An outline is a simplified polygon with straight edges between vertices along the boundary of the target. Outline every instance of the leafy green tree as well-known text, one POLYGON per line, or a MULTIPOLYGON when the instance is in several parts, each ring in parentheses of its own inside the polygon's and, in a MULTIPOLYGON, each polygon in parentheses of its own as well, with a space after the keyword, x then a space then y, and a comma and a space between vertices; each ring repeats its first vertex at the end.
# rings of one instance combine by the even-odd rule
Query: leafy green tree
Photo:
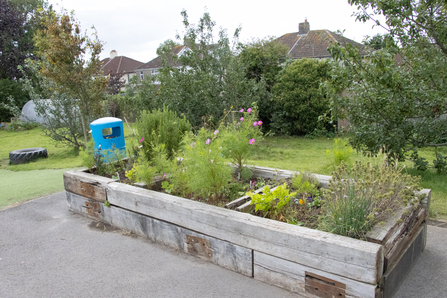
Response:
POLYGON ((163 43, 157 52, 162 58, 163 66, 157 79, 160 83, 160 89, 155 93, 154 100, 155 108, 159 108, 164 103, 171 110, 175 111, 180 115, 184 115, 196 129, 203 124, 204 119, 208 119, 212 125, 216 125, 222 116, 225 109, 247 107, 254 101, 259 101, 265 89, 263 81, 257 82, 245 76, 246 72, 240 60, 236 55, 240 49, 238 39, 240 28, 236 30, 231 43, 225 30, 220 30, 218 34, 218 40, 214 42, 214 30, 215 24, 208 13, 204 14, 197 25, 190 24, 185 10, 182 13, 185 32, 183 36, 177 36, 177 41, 187 47, 180 56, 174 54, 173 49, 178 45, 171 41, 163 43))
POLYGON ((320 91, 320 84, 329 78, 329 65, 327 61, 321 61, 314 59, 303 58, 294 62, 284 70, 279 81, 275 84, 273 88, 275 107, 275 111, 272 117, 271 128, 280 133, 292 135, 303 135, 311 133, 316 129, 320 128, 319 117, 329 111, 329 103, 323 92, 320 91))
POLYGON ((273 100, 271 92, 274 84, 278 81, 281 72, 287 64, 288 52, 288 47, 278 42, 273 38, 268 38, 263 40, 257 39, 247 44, 243 45, 241 53, 239 55, 240 61, 245 67, 246 73, 246 77, 250 79, 254 79, 258 82, 264 80, 266 89, 265 93, 260 99, 258 103, 259 108, 259 116, 265 125, 263 127, 264 131, 268 131, 270 127, 270 122, 273 110, 273 100))
POLYGON ((447 78, 447 13, 445 1, 406 1, 374 0, 370 1, 350 0, 349 3, 358 7, 357 19, 361 21, 372 20, 389 31, 389 35, 397 42, 379 50, 371 52, 368 56, 362 57, 357 49, 349 45, 344 48, 335 43, 330 50, 333 57, 332 81, 326 85, 331 101, 333 117, 350 118, 352 136, 350 140, 354 148, 367 153, 376 153, 383 148, 389 154, 390 158, 404 160, 410 153, 415 161, 421 162, 417 154, 417 147, 437 147, 447 146, 447 87, 445 83, 447 78), (386 23, 381 23, 374 19, 374 15, 383 15, 386 23))
POLYGON ((388 47, 386 46, 395 46, 393 38, 388 34, 380 35, 382 34, 378 34, 373 37, 368 39, 365 41, 365 45, 367 45, 371 47, 376 50, 377 50, 388 47))
POLYGON ((104 45, 99 40, 95 31, 93 38, 89 38, 86 32, 81 32, 80 24, 75 20, 73 12, 69 13, 64 10, 59 14, 49 10, 38 10, 38 17, 44 25, 43 29, 38 30, 34 38, 35 44, 38 49, 37 53, 41 60, 35 62, 28 60, 29 63, 37 63, 39 75, 52 82, 56 91, 76 100, 81 116, 81 121, 83 129, 84 140, 87 144, 87 125, 93 118, 101 113, 101 105, 106 93, 107 79, 101 74, 101 66, 99 55, 104 45))

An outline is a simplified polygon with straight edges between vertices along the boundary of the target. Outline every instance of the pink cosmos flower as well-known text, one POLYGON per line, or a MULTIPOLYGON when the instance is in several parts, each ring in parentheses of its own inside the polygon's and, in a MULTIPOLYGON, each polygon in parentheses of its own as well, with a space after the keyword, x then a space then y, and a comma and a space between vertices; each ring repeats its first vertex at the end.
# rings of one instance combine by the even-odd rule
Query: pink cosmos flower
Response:
POLYGON ((238 112, 244 112, 244 109, 242 109, 238 112))
POLYGON ((255 143, 255 139, 253 138, 249 140, 249 144, 254 144, 255 143))
POLYGON ((143 141, 143 137, 142 137, 139 142, 142 143, 143 141))
POLYGON ((238 122, 237 125, 240 125, 240 122, 238 122))
POLYGON ((164 179, 166 175, 164 172, 162 179, 163 178, 164 179))
POLYGON ((258 121, 258 126, 260 126, 264 123, 262 121, 258 121))
POLYGON ((244 119, 244 117, 241 117, 240 119, 241 123, 244 119))
POLYGON ((253 111, 252 110, 251 108, 248 108, 247 111, 249 114, 253 111))
POLYGON ((215 130, 214 135, 218 135, 216 134, 219 133, 219 130, 215 130))
POLYGON ((206 144, 209 144, 211 140, 212 139, 207 139, 206 144))
POLYGON ((255 121, 253 124, 253 126, 257 126, 259 124, 255 121))

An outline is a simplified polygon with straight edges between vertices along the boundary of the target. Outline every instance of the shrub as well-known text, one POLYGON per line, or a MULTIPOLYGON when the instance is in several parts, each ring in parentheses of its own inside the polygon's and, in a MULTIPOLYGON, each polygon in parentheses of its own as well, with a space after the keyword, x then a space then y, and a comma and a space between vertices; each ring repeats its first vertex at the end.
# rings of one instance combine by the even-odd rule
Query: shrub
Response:
POLYGON ((225 161, 222 151, 222 139, 215 135, 211 137, 209 132, 202 128, 196 136, 188 134, 185 138, 184 155, 185 159, 183 161, 184 169, 188 176, 189 180, 188 184, 192 192, 202 196, 208 197, 213 193, 216 201, 221 198, 223 187, 227 185, 231 179, 232 171, 225 161))
POLYGON ((159 144, 164 146, 168 158, 172 159, 181 146, 181 142, 183 137, 186 132, 191 130, 191 126, 185 118, 178 117, 177 114, 164 107, 163 110, 158 109, 151 112, 145 111, 141 111, 141 117, 137 122, 137 136, 143 146, 142 149, 144 155, 149 162, 155 157, 154 150, 159 144))
POLYGON ((328 150, 326 151, 328 155, 332 155, 335 164, 338 166, 342 161, 346 163, 352 154, 353 150, 353 149, 348 143, 346 140, 338 139, 334 139, 333 149, 332 150, 328 150))
POLYGON ((262 122, 257 120, 257 112, 256 107, 245 110, 243 108, 237 112, 230 111, 230 112, 226 114, 219 129, 215 131, 216 135, 223 139, 224 148, 223 152, 226 157, 229 158, 232 163, 236 165, 241 173, 242 175, 243 165, 248 157, 255 151, 263 137, 261 130, 262 122), (233 119, 228 119, 230 114, 233 119))
MULTIPOLYGON (((318 123, 318 118, 329 110, 329 105, 328 101, 324 95, 319 89, 320 84, 329 78, 329 64, 326 62, 321 62, 317 60, 303 58, 294 62, 285 69, 278 83, 274 85, 273 89, 275 108, 275 112, 272 117, 271 128, 276 132, 291 135, 304 135, 312 133, 316 128, 321 129, 321 124, 318 123)), ((322 127, 330 130, 334 129, 327 122, 322 127)))

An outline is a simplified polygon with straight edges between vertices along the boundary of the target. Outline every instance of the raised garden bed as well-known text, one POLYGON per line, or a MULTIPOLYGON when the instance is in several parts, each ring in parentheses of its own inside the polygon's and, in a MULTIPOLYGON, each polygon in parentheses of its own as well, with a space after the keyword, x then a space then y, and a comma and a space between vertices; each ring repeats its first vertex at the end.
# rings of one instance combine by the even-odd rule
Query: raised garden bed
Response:
MULTIPOLYGON (((363 241, 255 216, 250 214, 233 210, 245 204, 247 197, 222 208, 170 195, 116 182, 111 179, 93 175, 82 170, 70 171, 63 174, 69 209, 120 228, 132 231, 151 240, 197 256, 239 273, 294 292, 306 297, 391 297, 425 246, 427 231, 426 226, 430 200, 430 190, 421 190, 427 197, 415 208, 410 207, 399 210, 383 225, 376 226, 368 235, 368 241, 363 241)), ((253 167, 254 176, 273 179, 282 179, 292 176, 294 172, 257 167, 253 167)), ((315 175, 321 184, 326 188, 330 176, 315 175)))

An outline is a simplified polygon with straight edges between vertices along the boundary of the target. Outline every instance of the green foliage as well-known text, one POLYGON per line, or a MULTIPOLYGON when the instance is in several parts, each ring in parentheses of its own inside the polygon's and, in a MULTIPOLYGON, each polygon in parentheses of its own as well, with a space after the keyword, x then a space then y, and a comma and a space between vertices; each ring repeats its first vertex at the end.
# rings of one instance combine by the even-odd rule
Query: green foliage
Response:
POLYGON ((292 185, 293 189, 296 189, 298 193, 305 195, 312 195, 317 191, 317 187, 319 183, 317 179, 311 175, 302 172, 298 175, 297 175, 292 178, 292 185))
POLYGON ((102 112, 102 103, 105 98, 106 93, 107 79, 103 75, 101 71, 102 65, 99 58, 103 45, 99 40, 95 32, 90 39, 87 34, 82 32, 79 23, 75 18, 73 12, 69 13, 64 10, 58 15, 55 11, 39 9, 36 14, 40 21, 43 25, 43 29, 38 30, 34 37, 35 46, 38 48, 37 55, 41 60, 32 62, 29 58, 26 63, 29 65, 33 63, 37 64, 37 71, 39 75, 54 84, 54 90, 72 99, 76 99, 77 106, 81 115, 84 139, 87 144, 87 125, 97 116, 102 112))
POLYGON ((15 80, 9 79, 0 79, 0 122, 9 122, 11 117, 16 117, 20 115, 14 115, 10 110, 3 106, 4 104, 9 105, 10 103, 8 99, 11 95, 15 102, 15 103, 20 111, 24 105, 29 99, 28 94, 22 90, 22 84, 15 80))
POLYGON ((198 133, 197 136, 187 135, 185 139, 184 154, 185 158, 182 163, 184 166, 183 170, 187 173, 189 180, 189 185, 192 192, 202 196, 207 197, 211 194, 215 194, 213 198, 217 200, 221 198, 223 189, 231 180, 232 170, 227 164, 222 153, 222 139, 215 136, 211 137, 209 132, 202 128, 198 133))
POLYGON ((395 46, 395 43, 391 35, 387 34, 381 35, 382 34, 378 34, 373 37, 365 41, 365 45, 367 45, 371 47, 376 50, 378 50, 384 48, 391 47, 395 46))
MULTIPOLYGON (((80 150, 79 155, 82 161, 83 166, 84 166, 91 170, 95 171, 95 173, 101 176, 114 176, 118 172, 125 169, 126 162, 123 160, 124 154, 121 150, 114 148, 97 152, 94 151, 93 140, 90 140, 84 148, 80 150), (105 157, 109 160, 113 160, 112 162, 104 163, 105 157)), ((119 179, 119 175, 118 177, 115 179, 119 179)))
POLYGON ((241 171, 240 172, 240 177, 241 177, 243 181, 247 181, 252 178, 253 174, 253 172, 250 168, 246 167, 243 167, 241 171))
POLYGON ((373 211, 372 199, 369 195, 362 192, 356 191, 355 186, 347 182, 339 195, 326 201, 325 209, 327 215, 323 216, 320 228, 329 232, 360 239, 365 238, 365 233, 371 229, 376 221, 373 211))
POLYGON ((342 161, 346 163, 350 158, 353 152, 353 149, 346 140, 340 139, 334 139, 333 149, 331 150, 327 150, 327 154, 333 157, 334 162, 338 167, 342 161))
POLYGON ((170 110, 164 106, 162 110, 158 109, 150 112, 146 111, 141 111, 140 118, 137 122, 137 136, 142 146, 142 150, 144 155, 148 161, 152 161, 155 155, 154 151, 159 145, 163 145, 168 158, 172 159, 180 148, 183 137, 185 133, 191 130, 191 126, 185 117, 181 118, 177 116, 177 113, 170 110))
POLYGON ((265 186, 262 193, 253 194, 251 191, 245 194, 251 197, 252 201, 251 202, 252 205, 255 204, 255 211, 261 210, 265 215, 268 211, 272 213, 271 217, 275 215, 281 214, 283 207, 287 205, 290 201, 290 199, 296 195, 296 192, 290 193, 286 183, 277 187, 272 191, 269 186, 265 186))
POLYGON ((446 146, 447 128, 447 120, 443 115, 447 113, 447 86, 444 82, 447 78, 447 30, 445 2, 438 0, 433 1, 351 0, 349 2, 358 8, 357 19, 361 21, 372 20, 374 15, 383 15, 385 22, 376 23, 385 27, 394 41, 378 51, 373 51, 364 58, 357 49, 348 44, 344 48, 335 43, 330 50, 333 60, 332 81, 327 84, 328 95, 331 99, 331 106, 334 118, 349 119, 352 133, 351 142, 354 148, 367 153, 376 154, 384 147, 390 158, 403 161, 410 153, 420 169, 424 168, 423 164, 415 155, 417 148, 446 146))
POLYGON ((197 26, 189 23, 187 12, 183 11, 184 36, 177 36, 177 41, 185 46, 185 48, 172 41, 164 42, 157 51, 161 58, 163 66, 156 78, 160 83, 160 90, 155 90, 148 84, 143 84, 147 91, 140 97, 153 108, 160 108, 163 104, 180 115, 184 115, 195 129, 200 128, 205 118, 213 125, 217 125, 223 114, 224 109, 229 110, 231 106, 240 107, 247 106, 254 101, 258 101, 265 91, 264 81, 257 82, 245 76, 246 72, 237 55, 239 48, 238 38, 240 27, 236 31, 232 41, 228 38, 226 30, 222 29, 218 32, 218 41, 214 40, 214 30, 215 24, 208 13, 204 13, 197 26))
POLYGON ((265 94, 258 100, 257 104, 259 107, 259 117, 263 122, 263 131, 269 131, 273 109, 272 96, 271 92, 274 84, 279 80, 280 74, 288 63, 283 63, 288 59, 288 48, 271 37, 262 40, 258 39, 254 40, 249 43, 242 46, 242 50, 239 55, 241 64, 245 66, 246 76, 247 78, 256 80, 258 82, 265 81, 265 94))
POLYGON ((397 166, 390 166, 385 160, 381 165, 375 166, 370 163, 355 162, 350 173, 343 161, 333 174, 328 188, 325 192, 325 213, 322 225, 322 229, 356 238, 363 238, 366 232, 375 224, 385 219, 399 208, 408 204, 413 205, 418 201, 414 194, 419 188, 420 178, 411 176, 403 173, 397 166))
POLYGON ((261 130, 263 123, 257 120, 257 110, 255 105, 253 105, 253 109, 250 108, 246 110, 242 109, 238 111, 231 111, 226 114, 218 130, 215 131, 216 136, 223 139, 223 152, 226 157, 230 159, 230 161, 238 167, 239 171, 242 171, 244 162, 255 152, 263 138, 261 130))
POLYGON ((328 123, 322 125, 318 121, 319 117, 329 111, 329 103, 325 96, 319 89, 321 83, 329 79, 329 64, 325 61, 304 58, 304 59, 297 60, 287 67, 282 74, 280 80, 275 84, 273 88, 275 107, 275 112, 272 117, 271 127, 274 131, 282 134, 295 135, 303 135, 311 133, 317 128, 322 128, 333 129, 328 123))
POLYGON ((447 156, 441 154, 436 152, 436 158, 433 162, 435 170, 436 168, 437 173, 447 173, 447 156))

